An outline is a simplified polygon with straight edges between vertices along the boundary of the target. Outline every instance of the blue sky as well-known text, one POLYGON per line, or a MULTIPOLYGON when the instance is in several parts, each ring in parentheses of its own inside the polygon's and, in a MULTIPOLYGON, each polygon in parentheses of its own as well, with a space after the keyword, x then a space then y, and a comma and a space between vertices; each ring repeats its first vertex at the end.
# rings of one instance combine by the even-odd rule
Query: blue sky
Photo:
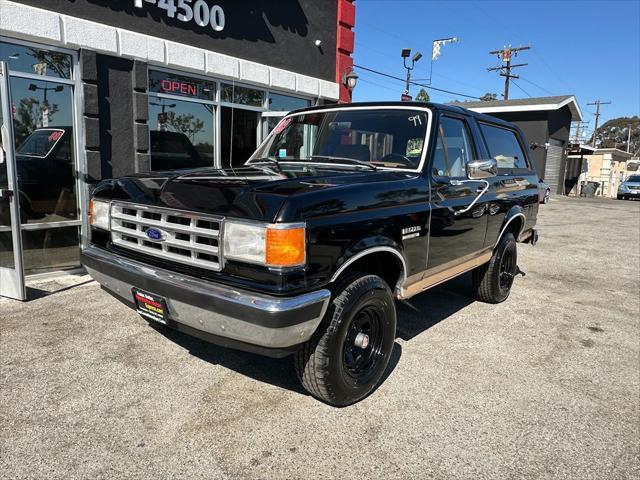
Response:
MULTIPOLYGON (((521 76, 510 89, 510 99, 554 95, 575 94, 592 129, 594 107, 585 105, 598 97, 613 104, 601 106, 601 121, 620 116, 640 115, 640 1, 486 1, 464 0, 435 1, 421 0, 356 0, 355 63, 404 78, 400 49, 409 47, 424 54, 413 72, 413 78, 428 78, 432 39, 454 36, 461 38, 459 43, 445 46, 441 56, 433 65, 433 86, 477 96, 490 92, 502 94, 504 78, 485 69, 499 64, 498 58, 487 53, 507 45, 532 45, 532 50, 521 52, 514 62, 530 64, 513 71, 521 76)), ((403 88, 403 83, 357 69, 360 80, 354 92, 354 101, 377 100, 398 100, 403 88)), ((430 91, 431 101, 444 102, 463 97, 430 91)), ((420 88, 412 86, 411 94, 415 95, 420 88)))

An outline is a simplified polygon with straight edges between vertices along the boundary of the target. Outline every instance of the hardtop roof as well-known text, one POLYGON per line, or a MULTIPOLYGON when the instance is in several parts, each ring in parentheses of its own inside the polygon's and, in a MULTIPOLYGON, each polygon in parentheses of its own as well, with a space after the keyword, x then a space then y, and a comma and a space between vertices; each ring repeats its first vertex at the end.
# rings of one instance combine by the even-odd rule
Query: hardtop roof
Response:
POLYGON ((291 114, 295 114, 312 111, 335 109, 348 109, 362 107, 405 107, 428 108, 434 111, 440 111, 461 114, 470 116, 482 121, 514 128, 515 126, 511 123, 496 117, 472 111, 457 105, 450 105, 427 102, 419 102, 413 101, 409 102, 393 101, 379 101, 375 102, 360 102, 333 104, 307 107, 289 112, 291 114))

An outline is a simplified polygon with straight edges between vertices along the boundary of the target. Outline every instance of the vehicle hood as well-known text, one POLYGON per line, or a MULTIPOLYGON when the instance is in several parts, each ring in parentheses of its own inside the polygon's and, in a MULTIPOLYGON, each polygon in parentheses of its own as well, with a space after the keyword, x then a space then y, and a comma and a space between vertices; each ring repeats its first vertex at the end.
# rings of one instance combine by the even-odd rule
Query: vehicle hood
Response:
MULTIPOLYGON (((278 215, 286 201, 293 206, 303 202, 302 197, 313 197, 315 203, 320 199, 325 203, 354 189, 365 189, 376 191, 391 182, 403 181, 416 175, 404 172, 321 166, 300 163, 276 166, 271 164, 222 169, 209 168, 179 172, 157 172, 130 176, 104 181, 94 190, 94 198, 126 201, 175 209, 272 222, 283 220, 278 215)), ((292 215, 301 215, 297 208, 288 208, 292 215)))

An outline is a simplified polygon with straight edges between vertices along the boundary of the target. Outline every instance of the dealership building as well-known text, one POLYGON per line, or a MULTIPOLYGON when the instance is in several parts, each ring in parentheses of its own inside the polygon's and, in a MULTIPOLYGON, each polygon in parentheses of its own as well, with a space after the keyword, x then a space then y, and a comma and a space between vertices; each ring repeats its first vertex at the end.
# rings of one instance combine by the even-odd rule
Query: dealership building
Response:
POLYGON ((99 180, 143 171, 206 166, 241 166, 284 114, 291 110, 312 105, 350 101, 349 78, 353 65, 355 6, 351 0, 0 0, 0 59, 3 63, 1 121, 9 127, 3 129, 4 160, 0 164, 0 295, 15 296, 17 291, 24 291, 22 276, 79 266, 79 247, 86 237, 88 192, 99 180))

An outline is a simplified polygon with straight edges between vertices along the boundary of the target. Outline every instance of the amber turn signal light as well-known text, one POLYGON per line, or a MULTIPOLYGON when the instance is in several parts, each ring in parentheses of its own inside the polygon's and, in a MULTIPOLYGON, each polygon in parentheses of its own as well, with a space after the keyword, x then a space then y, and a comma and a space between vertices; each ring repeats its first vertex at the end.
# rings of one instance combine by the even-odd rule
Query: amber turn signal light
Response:
POLYGON ((303 265, 305 262, 305 227, 289 228, 278 228, 268 227, 266 231, 266 264, 270 266, 287 267, 303 265))

